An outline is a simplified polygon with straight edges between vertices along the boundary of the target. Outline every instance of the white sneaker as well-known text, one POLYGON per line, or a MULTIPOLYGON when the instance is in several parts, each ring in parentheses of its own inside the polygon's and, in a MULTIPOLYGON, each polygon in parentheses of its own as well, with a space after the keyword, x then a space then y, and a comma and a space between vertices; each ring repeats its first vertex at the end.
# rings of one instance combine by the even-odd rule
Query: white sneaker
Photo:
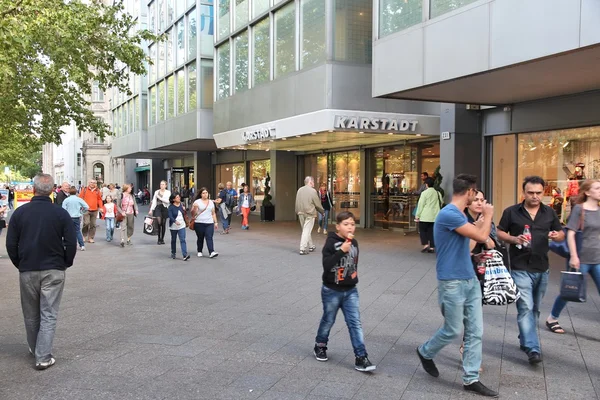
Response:
POLYGON ((321 233, 321 227, 319 227, 317 231, 317 233, 321 233))
POLYGON ((44 362, 36 363, 36 369, 40 370, 44 370, 54 365, 56 361, 54 360, 56 359, 52 358, 48 361, 44 362))
POLYGON ((86 250, 85 246, 82 246, 78 249, 81 251, 85 251, 86 250))
POLYGON ((203 257, 203 254, 200 252, 198 252, 197 255, 197 257, 203 257))
POLYGON ((210 256, 210 258, 214 258, 218 256, 218 252, 214 251, 211 253, 210 254, 209 258, 210 256))
POLYGON ((324 230, 323 232, 326 236, 327 234, 327 230, 324 230))

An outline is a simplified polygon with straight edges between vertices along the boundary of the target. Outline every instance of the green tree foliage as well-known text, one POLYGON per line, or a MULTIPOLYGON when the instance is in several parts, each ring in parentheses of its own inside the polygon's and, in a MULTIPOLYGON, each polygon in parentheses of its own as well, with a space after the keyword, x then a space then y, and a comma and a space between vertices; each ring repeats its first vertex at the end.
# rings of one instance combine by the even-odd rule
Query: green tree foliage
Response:
POLYGON ((127 68, 134 74, 144 74, 146 57, 141 47, 142 40, 160 40, 147 30, 138 30, 135 19, 123 11, 122 1, 106 4, 100 0, 89 0, 86 5, 82 0, 0 0, 0 161, 10 164, 19 164, 24 154, 30 154, 39 148, 40 143, 60 143, 60 128, 74 121, 80 131, 93 132, 100 137, 110 134, 110 127, 103 121, 96 117, 89 108, 92 81, 98 81, 102 91, 114 86, 123 92, 129 93, 127 68))

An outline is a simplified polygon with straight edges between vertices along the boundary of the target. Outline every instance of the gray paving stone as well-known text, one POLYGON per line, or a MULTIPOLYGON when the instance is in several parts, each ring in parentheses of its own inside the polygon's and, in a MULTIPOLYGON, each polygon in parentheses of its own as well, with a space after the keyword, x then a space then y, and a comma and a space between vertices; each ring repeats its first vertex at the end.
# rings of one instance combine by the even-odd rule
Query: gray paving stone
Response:
MULTIPOLYGON (((322 311, 319 287, 321 271, 319 254, 303 257, 295 254, 300 233, 296 223, 254 224, 249 234, 234 227, 230 235, 215 238, 220 257, 214 260, 192 258, 191 262, 170 261, 166 247, 157 245, 136 226, 134 247, 123 249, 98 242, 77 255, 74 267, 70 268, 60 313, 54 351, 58 364, 46 371, 36 371, 27 352, 19 298, 18 272, 0 257, 0 400, 49 398, 72 399, 229 399, 328 400, 346 398, 385 399, 473 399, 477 397, 462 390, 458 338, 435 358, 442 376, 433 379, 422 370, 414 349, 432 335, 443 323, 437 299, 434 257, 420 254, 417 237, 377 231, 357 231, 361 244, 360 285, 361 315, 369 358, 378 365, 376 373, 366 374, 355 371, 352 347, 341 312, 330 334, 329 362, 317 362, 311 352, 322 311), (117 269, 110 263, 97 263, 98 258, 128 261, 117 269)), ((587 304, 569 304, 560 319, 568 334, 554 335, 542 325, 558 291, 558 275, 553 272, 540 319, 540 333, 544 363, 533 368, 518 347, 515 305, 504 307, 484 307, 483 383, 500 391, 502 399, 595 399, 600 391, 600 336, 600 296, 592 289, 587 304)), ((552 258, 554 271, 562 268, 563 261, 552 258)), ((316 244, 321 247, 326 237, 314 235, 316 244)), ((188 235, 188 245, 193 249, 194 235, 188 235)))

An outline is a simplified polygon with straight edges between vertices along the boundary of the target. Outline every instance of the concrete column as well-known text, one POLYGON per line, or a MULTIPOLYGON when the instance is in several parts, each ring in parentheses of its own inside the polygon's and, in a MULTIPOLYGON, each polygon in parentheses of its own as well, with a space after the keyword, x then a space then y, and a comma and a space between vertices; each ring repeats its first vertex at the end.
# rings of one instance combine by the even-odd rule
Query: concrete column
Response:
POLYGON ((292 152, 282 151, 270 151, 271 169, 270 173, 271 179, 271 193, 273 197, 272 201, 275 206, 275 219, 278 221, 292 221, 296 220, 295 207, 295 199, 297 190, 299 186, 297 179, 297 166, 296 157, 292 152))
POLYGON ((150 190, 151 194, 160 188, 160 184, 161 180, 166 180, 166 175, 163 162, 161 159, 152 159, 151 162, 150 190))
MULTIPOLYGON (((209 192, 215 188, 216 186, 214 182, 213 169, 211 156, 211 152, 194 152, 194 176, 196 192, 200 187, 204 187, 208 188, 209 192)), ((211 193, 212 198, 215 198, 217 194, 215 193, 211 193)))
POLYGON ((452 191, 452 181, 455 176, 461 173, 466 173, 475 175, 479 177, 479 183, 481 183, 482 159, 482 141, 480 115, 479 111, 467 110, 465 105, 455 104, 441 103, 440 126, 441 132, 450 132, 450 140, 445 140, 441 139, 440 143, 441 173, 443 177, 442 186, 446 195, 446 201, 449 201, 452 191))

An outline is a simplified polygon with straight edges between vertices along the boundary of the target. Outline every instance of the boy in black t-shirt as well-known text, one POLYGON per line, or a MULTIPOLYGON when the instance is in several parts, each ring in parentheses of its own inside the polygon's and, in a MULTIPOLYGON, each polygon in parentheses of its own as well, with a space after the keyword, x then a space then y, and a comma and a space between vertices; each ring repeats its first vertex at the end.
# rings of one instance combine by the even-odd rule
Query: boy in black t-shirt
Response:
POLYGON ((323 273, 322 277, 323 285, 321 291, 324 312, 320 323, 315 341, 314 352, 317 361, 327 361, 327 345, 330 331, 335 321, 338 310, 342 310, 346 321, 355 355, 355 369, 364 372, 374 371, 377 367, 369 361, 364 342, 362 326, 360 321, 359 302, 359 297, 356 285, 358 283, 357 268, 359 251, 357 241, 353 238, 355 229, 355 218, 351 212, 344 211, 337 215, 336 233, 329 232, 323 251, 323 273))

